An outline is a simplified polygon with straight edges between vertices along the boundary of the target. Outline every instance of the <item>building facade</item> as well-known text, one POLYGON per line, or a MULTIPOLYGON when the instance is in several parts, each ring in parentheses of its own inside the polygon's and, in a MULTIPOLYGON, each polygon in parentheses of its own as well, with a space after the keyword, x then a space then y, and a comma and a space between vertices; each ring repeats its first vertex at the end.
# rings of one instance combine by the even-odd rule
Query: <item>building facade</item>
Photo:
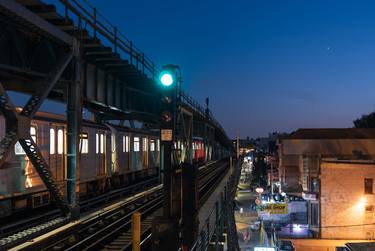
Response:
MULTIPOLYGON (((308 224, 313 236, 317 238, 352 238, 356 239, 373 238, 369 231, 364 228, 359 231, 349 230, 349 225, 363 225, 363 221, 360 215, 356 218, 355 214, 348 207, 355 204, 360 193, 364 188, 364 178, 369 183, 372 178, 372 162, 375 158, 375 129, 365 129, 349 128, 347 129, 300 129, 286 137, 280 138, 278 142, 279 150, 279 178, 281 185, 281 190, 290 193, 300 195, 307 201, 308 224), (350 187, 357 192, 353 194, 348 191, 350 187), (351 171, 354 175, 349 175, 351 171)), ((367 208, 370 213, 372 198, 365 198, 370 204, 367 208)), ((367 217, 365 222, 369 221, 369 213, 367 217)), ((362 209, 366 209, 365 205, 362 209)))
POLYGON ((353 161, 327 160, 322 159, 320 178, 321 185, 319 202, 321 211, 320 216, 320 237, 330 239, 375 239, 375 221, 374 208, 375 204, 373 187, 375 176, 375 161, 371 160, 351 160, 353 161))

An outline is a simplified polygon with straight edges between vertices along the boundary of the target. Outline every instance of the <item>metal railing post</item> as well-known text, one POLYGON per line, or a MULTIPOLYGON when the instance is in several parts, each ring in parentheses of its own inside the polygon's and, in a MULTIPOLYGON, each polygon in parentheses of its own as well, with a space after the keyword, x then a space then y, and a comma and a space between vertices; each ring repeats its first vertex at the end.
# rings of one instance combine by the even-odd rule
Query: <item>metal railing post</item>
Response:
POLYGON ((132 215, 132 250, 135 251, 140 251, 140 243, 141 239, 140 235, 141 231, 141 214, 138 212, 137 212, 132 215))
POLYGON ((219 211, 219 203, 217 200, 215 203, 215 213, 216 211, 215 220, 215 236, 216 234, 215 243, 215 250, 217 251, 219 247, 219 217, 220 212, 219 211))
POLYGON ((136 52, 136 68, 139 69, 139 54, 140 53, 136 52))
POLYGON ((131 40, 130 42, 130 63, 132 66, 133 62, 133 44, 131 40))
POLYGON ((117 28, 115 25, 114 30, 114 48, 116 55, 117 53, 117 28))
POLYGON ((97 39, 97 18, 96 9, 94 6, 93 10, 94 22, 94 38, 97 39))
POLYGON ((208 247, 210 240, 210 232, 209 217, 206 221, 207 233, 207 243, 206 247, 208 247))
POLYGON ((68 23, 68 8, 66 4, 66 0, 63 0, 64 5, 65 19, 65 23, 68 23))
POLYGON ((144 54, 142 51, 142 71, 144 75, 145 67, 144 54))

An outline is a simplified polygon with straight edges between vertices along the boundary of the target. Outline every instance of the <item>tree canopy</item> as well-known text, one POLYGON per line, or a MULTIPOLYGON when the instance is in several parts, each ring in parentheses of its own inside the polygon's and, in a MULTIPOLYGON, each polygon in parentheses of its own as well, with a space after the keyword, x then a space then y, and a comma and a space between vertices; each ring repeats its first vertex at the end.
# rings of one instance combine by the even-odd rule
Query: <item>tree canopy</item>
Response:
POLYGON ((373 112, 371 113, 366 115, 362 115, 361 118, 359 118, 353 121, 355 127, 358 128, 375 128, 375 112, 373 112))

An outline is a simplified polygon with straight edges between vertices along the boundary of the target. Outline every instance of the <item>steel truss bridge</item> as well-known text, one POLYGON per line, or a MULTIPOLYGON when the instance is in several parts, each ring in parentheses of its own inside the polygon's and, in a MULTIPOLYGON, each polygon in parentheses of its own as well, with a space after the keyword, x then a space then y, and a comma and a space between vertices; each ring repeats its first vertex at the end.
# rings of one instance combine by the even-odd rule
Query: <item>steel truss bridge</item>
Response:
MULTIPOLYGON (((78 152, 77 145, 79 138, 82 109, 86 108, 94 115, 97 122, 116 121, 142 122, 145 128, 155 129, 159 128, 161 90, 156 81, 159 71, 158 67, 118 29, 112 24, 94 7, 82 0, 59 0, 49 5, 48 1, 32 0, 0 0, 0 111, 5 118, 6 132, 0 143, 0 168, 18 140, 22 147, 56 203, 65 214, 71 214, 77 203, 75 196, 75 182, 78 152), (66 156, 67 175, 66 179, 67 189, 66 199, 56 184, 53 176, 37 145, 30 136, 31 121, 46 99, 61 102, 67 104, 67 152, 66 156), (8 90, 29 94, 30 98, 20 111, 16 109, 8 95, 8 90)), ((180 91, 178 97, 179 115, 177 119, 178 138, 187 141, 193 137, 202 137, 207 144, 213 145, 213 154, 218 155, 229 152, 231 145, 228 137, 221 125, 213 116, 208 106, 202 106, 184 91, 180 91)))

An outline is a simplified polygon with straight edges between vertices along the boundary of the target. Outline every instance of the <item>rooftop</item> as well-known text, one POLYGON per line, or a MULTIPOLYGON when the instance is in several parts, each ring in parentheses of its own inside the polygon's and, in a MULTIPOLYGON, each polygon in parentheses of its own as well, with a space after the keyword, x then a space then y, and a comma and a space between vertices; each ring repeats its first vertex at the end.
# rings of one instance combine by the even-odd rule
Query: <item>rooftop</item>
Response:
POLYGON ((285 137, 281 137, 281 139, 375 139, 375 128, 301 128, 285 137))

